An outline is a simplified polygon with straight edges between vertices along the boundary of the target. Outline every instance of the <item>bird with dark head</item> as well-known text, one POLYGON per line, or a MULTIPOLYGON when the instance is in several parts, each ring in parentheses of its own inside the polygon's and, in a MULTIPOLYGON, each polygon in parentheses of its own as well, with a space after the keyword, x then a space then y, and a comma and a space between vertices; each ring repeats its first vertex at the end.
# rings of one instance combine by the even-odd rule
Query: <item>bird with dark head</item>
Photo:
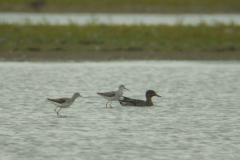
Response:
POLYGON ((153 96, 162 97, 156 93, 156 92, 152 90, 148 90, 146 93, 146 101, 136 99, 132 99, 127 97, 122 96, 123 98, 124 99, 120 100, 119 101, 122 106, 137 106, 141 107, 146 106, 153 106, 152 98, 153 96))

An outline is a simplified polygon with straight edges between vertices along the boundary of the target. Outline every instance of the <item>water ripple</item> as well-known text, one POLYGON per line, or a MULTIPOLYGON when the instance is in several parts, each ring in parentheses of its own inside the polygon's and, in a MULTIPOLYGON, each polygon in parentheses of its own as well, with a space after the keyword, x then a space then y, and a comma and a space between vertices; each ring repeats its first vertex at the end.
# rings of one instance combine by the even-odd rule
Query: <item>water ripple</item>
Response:
POLYGON ((240 119, 239 101, 240 91, 240 67, 239 63, 185 62, 143 62, 113 62, 95 63, 91 62, 79 63, 13 63, 8 62, 0 63, 0 93, 1 97, 0 106, 0 155, 1 159, 102 159, 228 159, 239 159, 240 131, 239 127, 240 119), (126 91, 124 95, 136 98, 145 99, 145 90, 154 89, 162 98, 153 97, 154 107, 122 107, 118 102, 113 102, 113 109, 105 108, 106 100, 96 94, 95 92, 116 90, 119 84, 123 84, 132 91, 126 91), (46 101, 46 98, 70 97, 73 93, 78 91, 87 98, 78 98, 70 108, 60 110, 61 114, 68 117, 58 118, 53 110, 54 106, 46 101))

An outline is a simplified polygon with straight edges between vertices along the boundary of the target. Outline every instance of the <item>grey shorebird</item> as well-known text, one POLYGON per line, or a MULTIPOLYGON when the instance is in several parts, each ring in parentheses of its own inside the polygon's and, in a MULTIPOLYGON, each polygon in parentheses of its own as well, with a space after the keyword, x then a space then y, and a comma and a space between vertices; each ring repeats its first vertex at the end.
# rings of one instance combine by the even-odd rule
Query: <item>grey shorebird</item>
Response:
POLYGON ((142 106, 140 107, 147 106, 153 106, 152 98, 153 96, 162 97, 157 94, 156 93, 156 92, 152 90, 148 90, 146 93, 146 101, 135 99, 133 99, 126 97, 123 96, 124 99, 123 100, 119 100, 120 104, 123 106, 142 106))
POLYGON ((79 95, 81 94, 77 92, 71 97, 73 98, 65 98, 53 99, 47 98, 47 100, 54 104, 56 106, 57 106, 54 110, 57 114, 58 117, 62 117, 59 112, 62 108, 66 108, 73 104, 73 102, 74 102, 76 98, 81 97, 83 96, 79 95), (57 111, 55 110, 59 107, 60 109, 57 111))
POLYGON ((103 97, 108 100, 107 104, 106 105, 107 108, 107 105, 110 101, 110 106, 112 107, 111 105, 112 101, 117 101, 122 97, 124 89, 131 91, 124 86, 125 85, 121 85, 120 84, 119 89, 118 91, 114 91, 101 93, 96 93, 99 95, 103 97))

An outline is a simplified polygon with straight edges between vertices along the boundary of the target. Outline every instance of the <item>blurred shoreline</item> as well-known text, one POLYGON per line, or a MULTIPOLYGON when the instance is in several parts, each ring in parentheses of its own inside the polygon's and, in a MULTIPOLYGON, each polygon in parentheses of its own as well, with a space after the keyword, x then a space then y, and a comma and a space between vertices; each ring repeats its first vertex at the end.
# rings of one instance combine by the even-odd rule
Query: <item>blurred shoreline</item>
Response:
POLYGON ((111 25, 96 25, 90 24, 85 26, 73 25, 60 26, 44 25, 18 25, 0 24, 0 59, 4 61, 72 61, 97 61, 120 60, 240 60, 240 41, 239 37, 240 31, 240 26, 230 25, 224 25, 220 24, 215 26, 210 26, 203 24, 196 26, 191 26, 177 25, 173 26, 163 25, 131 25, 133 26, 119 25, 115 26, 111 25))
POLYGON ((53 1, 49 0, 26 0, 22 1, 10 0, 6 1, 2 0, 0 3, 0 12, 14 12, 19 13, 24 12, 47 13, 120 13, 155 14, 213 14, 226 13, 224 14, 233 13, 240 13, 240 3, 236 0, 217 0, 219 1, 211 0, 203 0, 199 1, 195 0, 170 0, 172 1, 160 0, 159 1, 153 0, 142 1, 136 0, 114 0, 116 1, 108 0, 85 0, 81 1, 77 0, 72 0, 68 1, 64 0, 53 1))
POLYGON ((135 0, 123 0, 119 1, 105 0, 91 0, 85 1, 73 0, 69 1, 63 0, 54 1, 46 0, 31 0, 21 1, 10 0, 6 1, 0 1, 0 61, 104 61, 119 60, 212 60, 240 60, 240 3, 235 0, 219 0, 216 4, 216 1, 212 0, 193 1, 185 0, 158 1, 154 0, 143 1, 135 0))
POLYGON ((240 61, 240 51, 230 52, 174 52, 119 52, 105 52, 97 51, 79 52, 73 53, 75 52, 58 52, 53 52, 0 52, 0 62, 9 61, 28 61, 37 62, 41 61, 52 62, 56 62, 61 61, 59 62, 74 61, 78 62, 85 61, 118 61, 129 60, 133 61, 144 60, 155 60, 186 61, 240 61))
POLYGON ((64 14, 56 13, 0 13, 0 23, 15 24, 25 25, 26 24, 39 25, 43 24, 54 25, 69 25, 73 24, 80 25, 94 24, 119 25, 160 25, 194 25, 205 24, 209 25, 224 24, 228 25, 232 24, 236 25, 240 25, 240 14, 114 14, 116 13, 110 14, 78 14, 68 13, 64 14))

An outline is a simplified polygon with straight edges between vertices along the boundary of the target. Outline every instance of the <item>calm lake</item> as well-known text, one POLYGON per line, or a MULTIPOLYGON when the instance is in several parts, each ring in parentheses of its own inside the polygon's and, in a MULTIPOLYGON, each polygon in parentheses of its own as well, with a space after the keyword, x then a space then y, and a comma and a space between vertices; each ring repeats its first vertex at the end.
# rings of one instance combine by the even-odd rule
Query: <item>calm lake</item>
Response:
POLYGON ((215 159, 240 159, 240 141, 240 62, 217 62, 153 61, 119 61, 117 62, 58 62, 54 63, 46 62, 41 63, 21 62, 0 62, 0 69, 0 154, 1 160, 18 159, 82 159, 93 160, 100 159, 109 160, 126 159, 130 160, 137 159, 146 160, 153 159, 190 160, 215 159), (120 84, 124 84, 130 91, 123 92, 125 96, 133 98, 144 99, 146 90, 151 89, 163 97, 153 97, 154 107, 123 107, 116 101, 112 103, 113 109, 104 107, 107 101, 95 93, 117 90, 120 84), (45 98, 71 97, 74 92, 79 92, 87 98, 78 98, 70 108, 62 109, 60 113, 67 118, 58 118, 54 110, 55 106, 48 102, 45 98))

